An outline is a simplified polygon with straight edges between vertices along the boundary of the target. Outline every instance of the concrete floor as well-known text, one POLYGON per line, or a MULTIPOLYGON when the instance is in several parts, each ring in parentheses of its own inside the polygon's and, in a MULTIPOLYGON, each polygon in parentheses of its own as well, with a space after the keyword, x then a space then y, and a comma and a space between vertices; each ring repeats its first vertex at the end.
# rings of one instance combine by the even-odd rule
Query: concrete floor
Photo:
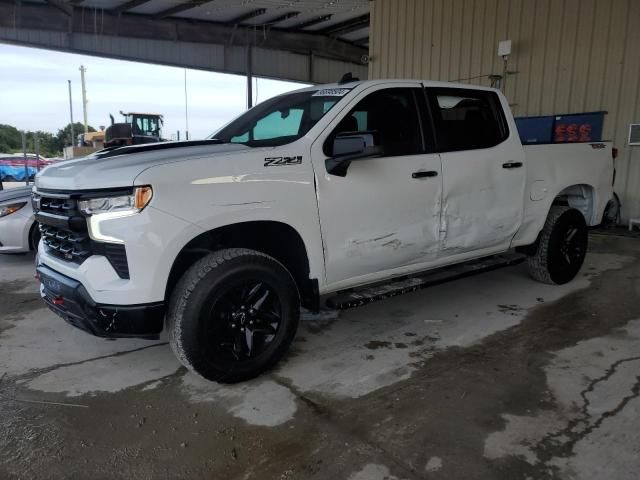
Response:
POLYGON ((222 386, 201 380, 178 365, 165 341, 102 340, 77 331, 42 307, 32 275, 32 256, 0 256, 0 478, 117 478, 334 479, 367 480, 435 478, 452 479, 637 479, 640 468, 640 239, 597 235, 591 236, 591 250, 578 280, 560 287, 537 284, 527 277, 524 265, 506 268, 344 312, 305 317, 290 354, 275 371, 241 385, 222 386))

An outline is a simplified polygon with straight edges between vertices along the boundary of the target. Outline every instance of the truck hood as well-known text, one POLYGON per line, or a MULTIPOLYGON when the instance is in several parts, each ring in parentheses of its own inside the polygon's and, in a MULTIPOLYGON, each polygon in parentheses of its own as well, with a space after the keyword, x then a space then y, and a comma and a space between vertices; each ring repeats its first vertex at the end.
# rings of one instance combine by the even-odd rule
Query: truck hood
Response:
POLYGON ((146 169, 161 164, 187 160, 193 158, 227 153, 245 150, 251 148, 241 144, 222 143, 218 140, 197 140, 199 141, 166 142, 103 150, 79 159, 60 162, 49 166, 40 171, 36 177, 36 188, 40 189, 63 190, 91 190, 104 188, 123 187, 132 185, 135 178, 146 169))

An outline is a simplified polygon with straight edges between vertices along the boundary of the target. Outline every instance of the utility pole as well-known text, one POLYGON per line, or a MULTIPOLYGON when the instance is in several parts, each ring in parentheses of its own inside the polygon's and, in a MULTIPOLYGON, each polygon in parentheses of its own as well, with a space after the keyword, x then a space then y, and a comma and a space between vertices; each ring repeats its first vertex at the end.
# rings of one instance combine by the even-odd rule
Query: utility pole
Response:
MULTIPOLYGON (((186 140, 189 140, 189 134, 188 113, 188 106, 187 85, 187 70, 185 67, 184 72, 184 84, 185 106, 185 122, 186 126, 185 133, 186 140)), ((178 139, 179 141, 179 137, 178 135, 178 139)))
POLYGON ((79 69, 81 73, 82 95, 83 106, 84 132, 88 133, 87 110, 86 88, 85 81, 85 73, 87 69, 81 64, 80 69, 79 69))
POLYGON ((74 127, 73 112, 72 103, 72 97, 71 80, 68 80, 69 100, 70 115, 71 135, 71 141, 70 145, 73 146, 75 143, 75 139, 74 141, 75 136, 74 127))
POLYGON ((247 88, 247 109, 251 109, 253 105, 253 101, 252 80, 253 82, 252 73, 252 48, 250 44, 247 48, 246 68, 247 88))
MULTIPOLYGON (((40 169, 40 152, 39 141, 39 137, 37 132, 36 132, 32 135, 34 135, 34 146, 36 157, 36 174, 40 169)), ((35 181, 35 176, 34 178, 34 183, 35 181)))
POLYGON ((25 184, 28 185, 29 183, 29 176, 28 165, 26 139, 26 135, 24 131, 21 131, 22 147, 23 151, 25 179, 25 184))

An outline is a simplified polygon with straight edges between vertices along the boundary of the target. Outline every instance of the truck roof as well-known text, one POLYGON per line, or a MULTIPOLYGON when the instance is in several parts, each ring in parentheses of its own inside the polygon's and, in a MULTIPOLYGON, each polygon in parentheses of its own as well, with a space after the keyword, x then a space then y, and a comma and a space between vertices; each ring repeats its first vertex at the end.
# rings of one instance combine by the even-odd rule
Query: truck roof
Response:
POLYGON ((341 83, 319 84, 297 90, 295 91, 308 91, 324 89, 343 88, 354 88, 358 86, 366 87, 383 84, 418 82, 422 83, 427 87, 434 87, 457 88, 497 91, 497 89, 490 87, 472 84, 461 83, 441 81, 424 80, 418 79, 377 79, 375 80, 358 80, 345 83, 341 83))

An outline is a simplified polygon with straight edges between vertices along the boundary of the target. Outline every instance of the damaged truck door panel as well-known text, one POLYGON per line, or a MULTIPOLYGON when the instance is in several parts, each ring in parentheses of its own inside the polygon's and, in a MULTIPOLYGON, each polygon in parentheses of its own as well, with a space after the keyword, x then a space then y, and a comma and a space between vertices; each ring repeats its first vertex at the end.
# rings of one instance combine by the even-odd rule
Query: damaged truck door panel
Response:
POLYGON ((482 251, 489 253, 507 250, 522 221, 525 180, 525 155, 516 130, 509 128, 499 96, 496 92, 465 89, 441 88, 427 88, 434 119, 438 144, 443 166, 443 191, 441 237, 441 255, 445 256, 482 251))
POLYGON ((431 137, 425 139, 422 126, 424 121, 426 104, 420 82, 396 83, 391 86, 382 84, 363 89, 315 141, 310 149, 314 168, 317 174, 318 207, 325 251, 326 281, 336 288, 364 283, 381 278, 390 270, 420 263, 437 257, 442 189, 441 160, 434 147, 431 137), (372 147, 379 149, 378 154, 361 161, 352 161, 345 176, 332 174, 325 170, 325 159, 335 157, 335 139, 367 134, 372 147), (431 177, 418 176, 422 172, 433 172, 431 177))
POLYGON ((37 176, 32 201, 42 236, 38 269, 42 297, 50 309, 71 324, 97 336, 155 338, 165 328, 176 356, 186 366, 209 380, 233 382, 251 378, 276 364, 287 350, 296 332, 301 307, 313 310, 346 294, 400 278, 408 285, 427 272, 437 272, 515 249, 526 252, 532 278, 557 285, 572 280, 582 265, 587 247, 587 227, 599 224, 612 192, 612 146, 608 143, 522 146, 506 98, 496 89, 457 84, 406 80, 378 80, 309 87, 275 97, 257 105, 205 140, 119 147, 43 169, 37 176))

